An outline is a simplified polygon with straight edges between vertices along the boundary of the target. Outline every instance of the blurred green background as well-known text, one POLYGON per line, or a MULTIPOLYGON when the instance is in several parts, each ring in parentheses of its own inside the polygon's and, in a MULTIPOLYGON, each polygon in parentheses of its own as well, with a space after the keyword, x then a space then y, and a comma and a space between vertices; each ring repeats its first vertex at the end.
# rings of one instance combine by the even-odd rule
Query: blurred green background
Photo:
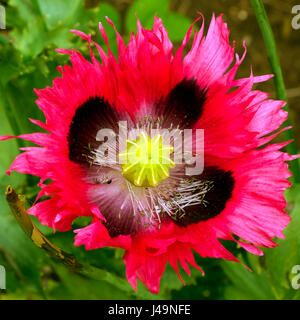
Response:
MULTIPOLYGON (((151 295, 140 282, 137 295, 129 285, 124 288, 120 286, 120 278, 125 280, 125 269, 122 259, 123 250, 106 248, 99 250, 89 251, 73 246, 74 233, 70 232, 53 234, 52 230, 39 224, 36 218, 32 219, 50 240, 82 261, 100 269, 110 271, 112 277, 102 281, 89 279, 69 272, 64 266, 52 260, 29 240, 17 224, 7 206, 4 195, 7 184, 13 185, 22 197, 24 204, 27 208, 31 206, 38 191, 36 178, 15 173, 9 177, 4 174, 15 156, 19 153, 18 148, 26 146, 26 141, 6 141, 0 143, 0 265, 5 266, 7 274, 7 290, 0 295, 0 299, 300 299, 300 290, 292 289, 291 282, 295 275, 291 272, 293 265, 300 265, 300 194, 296 185, 286 192, 288 203, 287 209, 293 217, 293 221, 285 231, 286 239, 278 241, 280 246, 274 249, 265 249, 264 257, 257 257, 246 253, 234 244, 223 243, 254 271, 249 271, 241 265, 217 259, 203 259, 197 256, 197 261, 207 274, 203 278, 198 270, 193 270, 190 278, 181 270, 187 285, 183 286, 169 264, 162 278, 160 295, 151 295)), ((38 129, 26 118, 43 119, 43 115, 35 104, 36 97, 32 89, 48 86, 58 74, 56 66, 68 63, 67 57, 56 53, 55 48, 75 48, 88 55, 87 43, 70 33, 69 29, 76 29, 92 34, 94 39, 104 46, 98 31, 98 21, 103 21, 113 50, 116 54, 115 33, 103 18, 108 15, 127 42, 131 31, 136 30, 135 12, 145 27, 151 28, 155 12, 162 18, 176 49, 199 10, 204 14, 207 27, 213 11, 217 14, 223 13, 231 31, 231 41, 236 39, 236 49, 239 54, 243 53, 242 40, 246 40, 248 51, 246 58, 240 69, 238 76, 249 76, 251 64, 255 75, 270 73, 263 41, 249 1, 159 0, 106 0, 10 0, 0 2, 6 8, 6 29, 0 31, 0 135, 27 133, 38 129)), ((291 9, 298 1, 264 1, 276 39, 283 69, 298 148, 300 141, 300 127, 295 126, 300 116, 300 30, 293 30, 291 26, 291 9)), ((258 84, 257 88, 271 93, 271 98, 275 96, 273 84, 270 80, 267 84, 258 84)), ((78 218, 74 223, 74 228, 81 227, 88 222, 78 218)))

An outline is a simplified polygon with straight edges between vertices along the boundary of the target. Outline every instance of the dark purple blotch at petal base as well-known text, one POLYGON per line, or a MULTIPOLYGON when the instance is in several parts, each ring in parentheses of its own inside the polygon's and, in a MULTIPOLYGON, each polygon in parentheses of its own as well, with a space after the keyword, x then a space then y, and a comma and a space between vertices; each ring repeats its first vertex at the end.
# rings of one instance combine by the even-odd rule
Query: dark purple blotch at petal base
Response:
POLYGON ((118 122, 120 120, 120 116, 110 104, 99 96, 90 98, 77 109, 70 125, 68 136, 69 156, 70 160, 81 165, 86 165, 89 161, 89 157, 92 151, 98 148, 101 142, 96 141, 96 137, 99 130, 103 128, 109 128, 107 129, 117 130, 118 122))
POLYGON ((213 218, 222 212, 225 208, 226 204, 231 198, 234 187, 234 179, 232 173, 229 171, 224 171, 216 167, 208 167, 204 169, 204 172, 199 176, 195 176, 192 178, 208 181, 212 183, 212 188, 205 194, 204 198, 204 202, 202 204, 190 206, 185 208, 184 214, 180 213, 176 214, 173 219, 176 224, 182 226, 186 226, 213 218))
POLYGON ((200 87, 197 83, 195 79, 184 79, 174 87, 165 99, 160 100, 156 106, 159 117, 162 117, 164 119, 163 126, 169 128, 171 124, 175 127, 179 126, 180 129, 188 129, 192 128, 197 122, 202 115, 203 109, 205 102, 207 93, 207 89, 200 87))

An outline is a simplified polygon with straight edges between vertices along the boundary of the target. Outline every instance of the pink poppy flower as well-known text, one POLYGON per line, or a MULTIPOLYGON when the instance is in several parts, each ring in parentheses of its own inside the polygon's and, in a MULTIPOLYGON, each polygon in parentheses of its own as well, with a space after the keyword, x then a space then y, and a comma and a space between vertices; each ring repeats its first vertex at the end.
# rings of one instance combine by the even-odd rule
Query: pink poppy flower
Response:
MULTIPOLYGON (((203 35, 205 23, 194 35, 191 49, 184 55, 184 50, 192 36, 193 24, 176 53, 161 20, 155 16, 153 30, 145 30, 138 19, 136 36, 132 34, 127 46, 117 31, 118 57, 112 55, 104 28, 99 24, 100 32, 108 48, 108 54, 86 34, 76 31, 71 31, 86 40, 90 47, 91 61, 86 60, 79 51, 58 49, 58 53, 69 54, 72 66, 57 67, 63 76, 53 80, 53 86, 35 91, 39 98, 36 102, 46 117, 46 124, 36 120, 30 120, 48 132, 27 134, 19 136, 40 146, 26 148, 15 159, 8 172, 15 170, 22 173, 35 175, 41 178, 38 199, 44 195, 51 196, 49 200, 38 202, 28 211, 42 223, 59 231, 71 230, 73 220, 80 216, 93 217, 92 223, 86 227, 76 230, 75 245, 83 245, 89 250, 107 246, 123 248, 128 281, 136 289, 138 278, 154 293, 159 292, 159 283, 167 262, 178 272, 178 262, 189 275, 189 265, 201 270, 195 262, 192 250, 204 257, 212 257, 238 261, 221 243, 219 239, 235 241, 252 254, 262 255, 262 251, 257 247, 275 247, 274 237, 283 238, 283 230, 291 220, 284 210, 286 205, 283 192, 290 184, 287 179, 290 175, 286 161, 295 158, 279 150, 288 143, 265 145, 275 137, 274 133, 287 118, 287 113, 282 108, 286 102, 270 100, 266 93, 252 89, 254 83, 268 80, 272 75, 236 79, 236 73, 245 56, 239 57, 229 42, 229 31, 221 16, 213 16, 207 34, 203 35), (121 144, 120 123, 127 125, 127 130, 138 129, 138 135, 121 144), (189 156, 200 165, 198 172, 190 173, 194 163, 185 161, 189 156), (171 143, 165 143, 164 135, 174 130, 171 143), (185 132, 192 132, 189 142, 181 144, 185 132), (100 60, 93 54, 92 45, 98 50, 100 60), (152 129, 162 130, 154 136, 149 133, 152 129), (104 140, 102 128, 109 133, 104 140), (156 149, 156 157, 147 151, 156 149), (47 178, 52 182, 45 184, 47 178)), ((1 140, 13 138, 5 135, 1 140)))

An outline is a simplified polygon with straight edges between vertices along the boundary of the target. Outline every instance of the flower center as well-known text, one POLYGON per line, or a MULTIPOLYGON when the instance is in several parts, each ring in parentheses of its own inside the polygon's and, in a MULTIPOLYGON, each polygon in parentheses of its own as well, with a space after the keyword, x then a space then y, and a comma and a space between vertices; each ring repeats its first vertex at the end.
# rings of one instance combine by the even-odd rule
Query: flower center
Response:
POLYGON ((125 152, 119 153, 119 158, 122 164, 123 176, 132 183, 137 186, 144 187, 154 187, 161 181, 169 176, 169 169, 175 165, 173 161, 171 160, 170 155, 173 151, 173 146, 163 145, 162 136, 158 134, 151 138, 144 132, 141 132, 137 140, 127 140, 127 149, 125 152))

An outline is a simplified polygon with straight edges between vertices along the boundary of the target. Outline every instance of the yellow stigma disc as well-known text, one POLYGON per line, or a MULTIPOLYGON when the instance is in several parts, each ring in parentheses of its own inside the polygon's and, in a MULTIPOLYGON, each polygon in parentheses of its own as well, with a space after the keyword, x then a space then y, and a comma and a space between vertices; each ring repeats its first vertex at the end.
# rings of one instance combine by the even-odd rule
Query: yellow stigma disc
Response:
POLYGON ((174 166, 174 162, 170 158, 170 154, 174 151, 172 146, 163 145, 162 139, 162 135, 157 135, 152 138, 149 137, 146 133, 142 132, 136 141, 131 140, 127 140, 127 149, 125 152, 119 153, 119 159, 125 164, 122 164, 123 176, 132 183, 137 186, 146 187, 154 187, 161 181, 169 176, 169 169, 174 166))

